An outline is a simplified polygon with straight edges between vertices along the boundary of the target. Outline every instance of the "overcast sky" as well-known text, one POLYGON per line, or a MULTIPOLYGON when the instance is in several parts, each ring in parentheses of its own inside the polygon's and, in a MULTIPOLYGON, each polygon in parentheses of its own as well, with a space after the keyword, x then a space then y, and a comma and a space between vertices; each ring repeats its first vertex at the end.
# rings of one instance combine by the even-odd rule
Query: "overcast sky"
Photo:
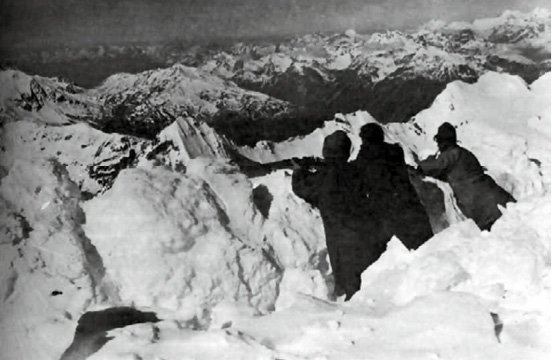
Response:
POLYGON ((361 31, 415 27, 431 19, 454 20, 465 20, 498 15, 507 9, 529 11, 537 7, 550 8, 550 0, 364 0, 51 0, 1 0, 0 29, 0 47, 7 49, 16 45, 25 47, 41 45, 46 46, 108 44, 142 41, 155 42, 171 40, 204 41, 229 38, 236 39, 282 36, 318 32, 342 31, 351 28, 361 31))

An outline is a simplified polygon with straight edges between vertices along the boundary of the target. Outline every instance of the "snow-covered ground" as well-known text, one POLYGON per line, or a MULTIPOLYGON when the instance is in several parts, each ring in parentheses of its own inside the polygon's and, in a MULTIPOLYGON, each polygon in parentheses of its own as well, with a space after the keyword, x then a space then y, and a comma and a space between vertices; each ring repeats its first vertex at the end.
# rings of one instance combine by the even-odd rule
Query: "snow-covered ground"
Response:
POLYGON ((293 272, 280 284, 280 297, 286 296, 286 302, 269 315, 258 316, 242 304, 223 302, 213 309, 209 329, 182 329, 171 315, 161 323, 135 325, 110 332, 116 338, 89 359, 124 359, 128 358, 199 359, 421 359, 546 359, 550 354, 549 272, 550 264, 550 243, 548 221, 551 215, 549 200, 545 199, 517 203, 496 225, 491 233, 483 233, 471 222, 460 223, 440 233, 415 252, 410 252, 397 240, 393 239, 383 257, 363 274, 363 287, 350 303, 330 302, 323 297, 309 295, 310 289, 296 279, 305 277, 293 272))
MULTIPOLYGON (((137 324, 109 331, 110 341, 93 353, 91 341, 77 341, 62 359, 118 359, 518 359, 546 359, 551 355, 550 268, 550 73, 527 86, 519 77, 489 72, 474 84, 451 82, 428 109, 418 114, 410 123, 385 125, 386 139, 403 145, 408 162, 412 163, 411 151, 426 155, 436 151, 432 138, 440 122, 448 121, 457 126, 460 142, 475 153, 497 182, 513 192, 519 202, 509 205, 490 232, 481 232, 472 221, 460 218, 449 201, 448 226, 416 251, 409 251, 394 237, 381 258, 363 273, 361 290, 347 303, 331 297, 332 283, 319 213, 291 192, 289 169, 250 179, 228 162, 220 140, 209 127, 196 128, 190 119, 179 118, 158 137, 174 143, 170 151, 156 155, 167 158, 164 164, 183 164, 182 169, 159 164, 144 155, 152 145, 147 141, 103 133, 82 123, 62 125, 41 117, 40 111, 9 114, 9 90, 1 95, 5 116, 19 116, 24 119, 3 124, 0 195, 0 332, 2 359, 58 359, 71 344, 79 318, 84 312, 125 305, 156 313, 160 322, 137 324), (129 153, 135 148, 137 162, 119 171, 111 187, 102 192, 86 170, 92 163, 129 153), (81 197, 81 190, 95 195, 90 199, 81 197)), ((358 130, 364 124, 375 120, 366 112, 341 115, 308 136, 236 149, 242 154, 264 163, 296 156, 319 156, 323 137, 339 128, 350 133, 356 152, 359 147, 358 130)), ((23 94, 31 83, 16 90, 23 94)), ((78 110, 64 108, 61 114, 78 110)))

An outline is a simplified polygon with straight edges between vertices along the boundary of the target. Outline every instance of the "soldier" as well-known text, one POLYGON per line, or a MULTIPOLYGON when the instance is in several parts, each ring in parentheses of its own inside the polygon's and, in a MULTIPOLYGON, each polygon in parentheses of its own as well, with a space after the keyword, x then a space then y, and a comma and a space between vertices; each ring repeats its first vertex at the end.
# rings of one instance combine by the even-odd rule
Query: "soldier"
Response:
POLYGON ((357 158, 353 163, 358 168, 362 175, 363 185, 363 192, 368 195, 368 206, 371 212, 380 219, 388 240, 395 234, 408 249, 415 249, 434 235, 427 213, 410 181, 402 148, 397 144, 391 144, 384 142, 384 132, 380 125, 373 123, 368 123, 361 128, 360 136, 363 142, 357 158))
POLYGON ((440 179, 449 183, 452 189, 459 207, 466 217, 473 219, 480 229, 489 230, 493 224, 502 214, 497 205, 503 206, 509 202, 516 202, 510 193, 502 188, 489 176, 484 173, 484 169, 473 153, 457 144, 456 129, 449 123, 445 122, 439 127, 434 139, 437 143, 439 151, 438 156, 432 156, 422 161, 418 161, 419 169, 423 174, 440 179))
POLYGON ((323 222, 328 252, 335 282, 334 295, 341 296, 344 292, 346 301, 350 299, 354 293, 360 289, 360 274, 381 255, 385 248, 385 243, 379 234, 381 229, 378 224, 367 210, 366 205, 366 198, 361 192, 359 175, 354 166, 347 162, 351 151, 351 142, 345 132, 337 131, 325 138, 323 146, 323 153, 324 161, 313 169, 303 166, 296 165, 292 177, 292 187, 295 194, 319 209, 323 222))

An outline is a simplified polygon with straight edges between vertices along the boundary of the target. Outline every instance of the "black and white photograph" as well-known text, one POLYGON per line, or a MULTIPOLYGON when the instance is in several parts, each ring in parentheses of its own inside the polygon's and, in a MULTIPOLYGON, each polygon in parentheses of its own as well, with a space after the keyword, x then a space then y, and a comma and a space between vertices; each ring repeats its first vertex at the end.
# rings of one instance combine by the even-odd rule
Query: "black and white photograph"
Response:
POLYGON ((1 0, 0 5, 0 360, 539 360, 552 359, 551 240, 552 205, 551 178, 551 2, 545 0, 1 0))

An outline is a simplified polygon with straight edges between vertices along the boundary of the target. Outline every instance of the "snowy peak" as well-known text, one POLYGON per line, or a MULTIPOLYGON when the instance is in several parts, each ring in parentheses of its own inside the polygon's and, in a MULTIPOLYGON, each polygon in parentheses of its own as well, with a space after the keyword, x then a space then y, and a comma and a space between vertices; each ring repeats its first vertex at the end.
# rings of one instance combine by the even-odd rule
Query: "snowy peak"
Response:
POLYGON ((516 44, 523 43, 536 45, 548 43, 548 49, 550 49, 550 12, 543 9, 538 9, 533 12, 528 14, 524 14, 517 12, 506 12, 499 18, 503 21, 500 23, 493 23, 492 21, 484 22, 486 21, 474 22, 474 26, 478 31, 489 34, 488 37, 489 41, 496 43, 507 43, 516 44))
POLYGON ((188 108, 198 113, 202 112, 210 114, 214 113, 220 108, 239 108, 249 102, 273 102, 285 107, 284 103, 271 99, 266 95, 241 89, 231 82, 197 69, 179 64, 175 64, 169 68, 153 70, 137 74, 119 74, 111 76, 100 86, 92 91, 107 103, 115 103, 120 102, 122 98, 128 98, 139 97, 140 101, 148 102, 154 105, 168 104, 188 108))
POLYGON ((253 121, 260 118, 268 120, 273 117, 285 115, 294 108, 290 103, 272 98, 265 94, 241 88, 231 81, 208 73, 203 70, 178 64, 167 68, 148 71, 136 74, 116 74, 108 78, 99 87, 92 89, 80 89, 59 80, 37 76, 28 76, 15 70, 7 70, 0 73, 6 85, 1 89, 2 115, 5 120, 26 118, 44 122, 64 124, 80 121, 84 121, 105 132, 115 132, 152 140, 159 132, 180 117, 191 117, 200 122, 212 123, 225 120, 227 113, 236 113, 241 121, 253 121))
POLYGON ((31 76, 16 70, 5 70, 0 72, 0 81, 2 85, 0 91, 0 107, 4 110, 1 116, 3 121, 8 121, 12 118, 30 116, 34 113, 39 113, 42 121, 57 124, 71 123, 76 120, 81 120, 91 116, 99 111, 99 107, 84 94, 84 89, 55 79, 36 76, 31 76))
MULTIPOLYGON (((538 8, 533 11, 534 12, 524 13, 517 11, 506 10, 501 16, 495 18, 491 18, 475 20, 473 23, 473 28, 478 31, 494 34, 501 33, 513 33, 520 32, 530 36, 534 36, 550 28, 550 11, 542 8, 538 8)), ((511 37, 505 37, 504 40, 515 41, 517 39, 511 37)))
POLYGON ((371 34, 306 35, 277 45, 249 44, 238 45, 217 55, 199 66, 205 70, 231 80, 242 87, 256 90, 301 106, 327 110, 326 118, 337 112, 348 112, 360 109, 370 111, 380 122, 407 121, 413 114, 409 112, 393 110, 389 99, 398 97, 395 89, 400 89, 402 100, 410 103, 404 108, 412 108, 414 113, 428 106, 433 98, 448 82, 459 79, 473 83, 482 74, 490 70, 518 75, 531 82, 550 69, 550 45, 549 37, 550 19, 537 11, 529 14, 509 13, 498 18, 473 24, 446 23, 434 21, 413 32, 389 31, 371 34), (414 88, 424 88, 427 98, 416 92, 414 88))
MULTIPOLYGON (((412 32, 390 31, 369 34, 348 32, 334 35, 311 34, 279 42, 237 43, 224 48, 200 47, 187 48, 175 43, 155 46, 144 46, 144 62, 170 67, 133 74, 118 74, 104 81, 96 90, 89 93, 105 106, 98 122, 105 131, 123 131, 134 128, 132 135, 146 136, 159 131, 180 116, 227 118, 219 110, 224 109, 249 120, 267 115, 274 118, 277 113, 287 119, 311 117, 318 124, 332 117, 334 113, 346 113, 362 109, 371 113, 381 122, 407 121, 416 113, 428 107, 434 98, 450 81, 459 80, 473 82, 487 71, 503 72, 521 76, 528 83, 550 70, 550 13, 541 9, 531 13, 507 12, 498 18, 478 20, 470 24, 433 21, 412 32), (396 98, 406 105, 401 108, 393 105, 396 98), (289 113, 290 108, 301 109, 289 113)), ((109 48, 91 52, 92 57, 112 61, 109 48)), ((247 135, 241 134, 238 142, 255 143, 244 138, 253 136, 242 121, 239 126, 247 135)))
POLYGON ((491 43, 517 45, 523 44, 536 46, 545 47, 550 51, 550 10, 542 8, 538 8, 533 11, 528 13, 507 10, 501 16, 494 18, 479 19, 472 22, 474 23, 458 22, 447 24, 437 21, 432 21, 423 27, 438 31, 453 31, 470 30, 491 43))
POLYGON ((159 133, 158 137, 160 144, 170 144, 173 148, 164 156, 169 159, 169 164, 173 167, 177 167, 178 164, 185 165, 192 159, 199 157, 218 158, 230 158, 227 149, 232 145, 225 138, 221 136, 211 127, 205 123, 200 122, 190 117, 178 117, 174 122, 159 133))

